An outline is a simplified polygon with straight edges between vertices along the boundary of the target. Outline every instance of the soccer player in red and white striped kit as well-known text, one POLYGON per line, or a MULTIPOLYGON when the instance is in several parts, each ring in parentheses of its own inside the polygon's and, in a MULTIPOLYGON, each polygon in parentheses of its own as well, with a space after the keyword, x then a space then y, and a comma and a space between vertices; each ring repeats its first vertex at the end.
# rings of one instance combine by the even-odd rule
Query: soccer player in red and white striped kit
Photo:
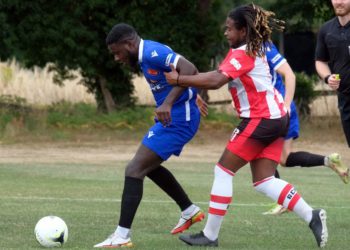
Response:
POLYGON ((237 171, 249 162, 251 169, 254 188, 295 213, 308 223, 316 239, 318 246, 324 247, 327 241, 328 235, 326 224, 326 212, 322 209, 314 209, 308 204, 304 200, 291 184, 283 180, 274 177, 275 170, 280 158, 284 141, 284 137, 288 128, 290 104, 293 99, 295 86, 286 86, 285 102, 277 90, 273 86, 266 57, 264 44, 269 41, 272 29, 283 29, 283 22, 272 17, 275 14, 253 4, 236 7, 229 14, 226 20, 225 35, 231 48, 218 70, 194 75, 179 75, 173 66, 171 73, 164 73, 169 83, 184 86, 191 86, 206 89, 217 89, 227 83, 236 108, 242 121, 233 132, 221 157, 215 168, 215 176, 211 192, 208 218, 204 229, 200 233, 189 235, 181 235, 180 239, 190 245, 209 246, 218 246, 218 236, 221 225, 233 195, 233 186, 232 182, 237 171))

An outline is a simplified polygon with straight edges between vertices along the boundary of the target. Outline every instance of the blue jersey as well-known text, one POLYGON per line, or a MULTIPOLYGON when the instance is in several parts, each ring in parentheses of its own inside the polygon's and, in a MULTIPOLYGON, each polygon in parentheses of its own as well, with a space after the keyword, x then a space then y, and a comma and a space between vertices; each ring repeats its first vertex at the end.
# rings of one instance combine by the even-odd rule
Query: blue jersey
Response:
POLYGON ((282 76, 275 71, 282 65, 282 64, 286 62, 286 59, 281 55, 277 49, 274 44, 270 43, 268 47, 267 45, 266 51, 266 55, 270 70, 270 73, 272 77, 272 82, 275 88, 281 93, 284 98, 285 95, 285 87, 283 83, 282 76))
MULTIPOLYGON (((171 71, 170 64, 174 64, 175 68, 180 56, 167 46, 160 43, 148 40, 141 40, 139 47, 139 56, 138 61, 144 75, 152 91, 157 107, 159 107, 164 101, 173 87, 173 86, 167 83, 164 73, 171 71)), ((183 92, 179 98, 175 102, 172 107, 171 113, 172 121, 177 122, 189 121, 193 119, 193 117, 197 117, 199 111, 196 102, 197 92, 195 88, 188 87, 183 92)))
MULTIPOLYGON (((282 76, 275 71, 280 67, 280 66, 286 62, 286 60, 279 52, 273 43, 270 43, 266 48, 266 57, 269 65, 270 71, 270 73, 272 77, 272 82, 275 88, 281 93, 284 98, 285 95, 285 87, 283 81, 282 76)), ((297 111, 294 101, 292 101, 291 106, 290 123, 288 133, 285 139, 289 139, 291 138, 295 139, 299 137, 299 122, 298 118, 297 111)))

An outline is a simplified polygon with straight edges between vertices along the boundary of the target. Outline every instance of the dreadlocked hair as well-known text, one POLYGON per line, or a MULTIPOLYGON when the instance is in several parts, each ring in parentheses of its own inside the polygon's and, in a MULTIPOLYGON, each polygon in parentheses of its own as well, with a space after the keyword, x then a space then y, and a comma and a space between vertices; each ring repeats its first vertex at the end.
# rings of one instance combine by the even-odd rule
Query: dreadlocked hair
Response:
POLYGON ((271 34, 273 30, 283 31, 284 27, 284 21, 274 18, 275 14, 273 12, 265 10, 259 6, 255 5, 253 4, 244 5, 237 8, 231 11, 228 16, 234 21, 235 27, 239 30, 246 28, 247 35, 246 40, 247 47, 246 48, 246 53, 250 56, 264 56, 266 49, 264 45, 271 41, 271 34))

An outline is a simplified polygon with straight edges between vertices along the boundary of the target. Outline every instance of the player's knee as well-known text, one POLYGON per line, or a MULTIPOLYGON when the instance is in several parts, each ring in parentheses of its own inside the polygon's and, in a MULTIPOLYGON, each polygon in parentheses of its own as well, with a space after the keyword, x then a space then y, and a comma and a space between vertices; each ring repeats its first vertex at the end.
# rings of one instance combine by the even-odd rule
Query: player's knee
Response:
POLYGON ((142 168, 137 164, 132 163, 134 162, 130 162, 127 166, 125 170, 125 176, 141 179, 142 179, 146 176, 145 175, 142 170, 142 168))

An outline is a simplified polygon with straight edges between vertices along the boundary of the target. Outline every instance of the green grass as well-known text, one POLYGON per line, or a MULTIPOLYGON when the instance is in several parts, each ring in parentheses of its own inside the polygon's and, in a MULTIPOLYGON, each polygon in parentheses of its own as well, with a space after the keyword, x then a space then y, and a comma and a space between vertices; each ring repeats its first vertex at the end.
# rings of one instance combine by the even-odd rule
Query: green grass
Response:
MULTIPOLYGON (((39 164, 30 163, 24 164, 0 164, 0 249, 42 249, 36 241, 33 232, 36 222, 42 217, 48 215, 57 215, 65 220, 69 228, 68 242, 64 245, 63 249, 91 249, 94 244, 103 240, 114 230, 118 220, 125 162, 117 162, 102 164, 69 164, 65 163, 39 164)), ((252 188, 249 168, 246 167, 234 177, 234 198, 221 230, 218 249, 317 249, 314 238, 306 223, 292 213, 276 217, 264 216, 260 214, 268 209, 271 203, 269 199, 258 193, 252 188)), ((293 169, 281 169, 281 175, 296 186, 299 192, 313 207, 324 207, 328 213, 329 243, 327 249, 348 249, 349 243, 347 236, 350 223, 350 186, 344 185, 334 173, 325 168, 316 168, 306 169, 297 168, 293 169)), ((178 220, 179 211, 176 205, 150 181, 146 179, 143 199, 134 222, 132 239, 136 249, 190 249, 169 232, 178 220)), ((196 162, 188 163, 170 163, 166 164, 175 174, 184 186, 191 198, 206 211, 212 182, 213 164, 196 162)), ((189 232, 197 232, 203 228, 204 223, 197 223, 189 232)))

